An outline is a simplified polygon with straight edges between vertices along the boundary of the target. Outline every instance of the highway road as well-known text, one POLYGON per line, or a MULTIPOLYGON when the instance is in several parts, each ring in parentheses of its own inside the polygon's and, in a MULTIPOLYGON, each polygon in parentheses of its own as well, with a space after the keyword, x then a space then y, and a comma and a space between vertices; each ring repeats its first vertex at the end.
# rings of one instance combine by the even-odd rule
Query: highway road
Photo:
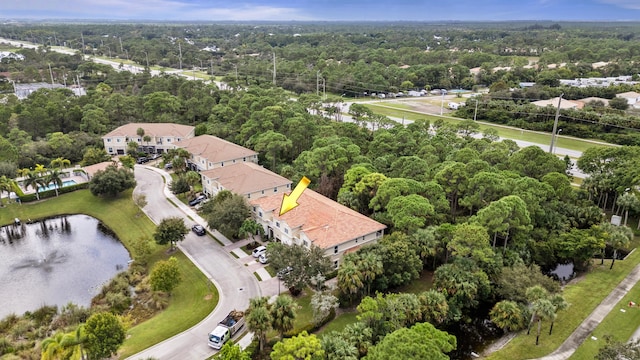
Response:
MULTIPOLYGON (((249 307, 249 299, 261 296, 261 291, 257 279, 250 271, 214 240, 209 237, 201 237, 190 232, 178 246, 194 263, 217 288, 220 296, 219 303, 212 313, 192 328, 128 358, 134 360, 152 358, 162 360, 206 359, 216 352, 207 345, 207 334, 233 309, 243 310, 249 307)), ((147 205, 143 210, 156 224, 166 217, 183 217, 189 229, 193 223, 183 211, 169 202, 166 197, 172 197, 163 180, 163 176, 170 179, 169 175, 162 170, 136 165, 135 170, 135 176, 137 183, 134 193, 141 193, 146 195, 147 205)))

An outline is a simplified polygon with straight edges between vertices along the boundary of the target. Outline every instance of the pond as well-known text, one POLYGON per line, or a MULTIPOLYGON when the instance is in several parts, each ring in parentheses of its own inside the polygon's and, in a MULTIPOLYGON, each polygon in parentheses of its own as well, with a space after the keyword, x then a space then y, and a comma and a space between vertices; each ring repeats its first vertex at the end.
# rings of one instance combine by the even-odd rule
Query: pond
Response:
POLYGON ((47 219, 27 224, 11 225, 0 228, 0 285, 3 295, 0 299, 0 319, 12 313, 21 315, 26 311, 33 311, 44 305, 52 305, 63 306, 70 302, 86 307, 90 305, 92 297, 99 293, 101 287, 119 272, 125 270, 131 259, 127 250, 117 238, 96 219, 85 215, 74 215, 47 219))

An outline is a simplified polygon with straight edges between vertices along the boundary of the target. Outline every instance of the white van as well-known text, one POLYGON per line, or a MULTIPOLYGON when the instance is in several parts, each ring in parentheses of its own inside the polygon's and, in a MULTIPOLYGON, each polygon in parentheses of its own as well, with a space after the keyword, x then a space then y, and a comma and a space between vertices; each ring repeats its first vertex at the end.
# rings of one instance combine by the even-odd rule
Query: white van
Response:
POLYGON ((460 104, 453 102, 449 102, 448 104, 448 108, 452 110, 457 110, 460 106, 460 104))

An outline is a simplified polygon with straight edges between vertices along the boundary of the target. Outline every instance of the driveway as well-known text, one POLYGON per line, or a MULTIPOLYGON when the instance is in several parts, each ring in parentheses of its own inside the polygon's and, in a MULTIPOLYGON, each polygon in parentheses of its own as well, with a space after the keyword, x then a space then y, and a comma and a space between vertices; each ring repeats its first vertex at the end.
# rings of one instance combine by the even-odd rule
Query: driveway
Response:
MULTIPOLYGON (((161 360, 168 359, 180 360, 185 359, 206 359, 216 352, 207 345, 207 334, 233 309, 245 310, 248 306, 250 298, 261 296, 261 291, 257 280, 251 272, 213 239, 209 237, 200 237, 190 232, 178 246, 209 279, 216 287, 220 295, 219 303, 209 316, 193 327, 177 335, 128 358, 133 360, 152 358, 161 360)), ((148 204, 143 210, 156 223, 167 217, 182 217, 189 228, 195 223, 184 212, 167 200, 165 193, 164 171, 144 166, 135 166, 135 176, 137 183, 134 193, 145 193, 148 204)))

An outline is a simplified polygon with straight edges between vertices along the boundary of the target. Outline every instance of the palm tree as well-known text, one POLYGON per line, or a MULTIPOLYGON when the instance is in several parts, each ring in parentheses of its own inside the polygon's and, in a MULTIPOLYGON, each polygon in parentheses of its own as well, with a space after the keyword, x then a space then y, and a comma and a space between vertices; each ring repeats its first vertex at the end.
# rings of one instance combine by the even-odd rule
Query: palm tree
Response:
POLYGON ((444 294, 435 290, 429 290, 419 294, 419 300, 421 304, 422 312, 422 320, 434 324, 441 324, 446 320, 449 312, 449 307, 446 298, 444 294))
POLYGON ((47 169, 43 166, 45 165, 37 164, 36 165, 34 169, 34 172, 40 176, 44 173, 45 173, 47 169))
POLYGON ((550 300, 546 299, 540 299, 535 301, 533 305, 533 313, 535 314, 538 325, 537 328, 536 345, 539 345, 539 338, 541 330, 541 324, 542 320, 552 320, 556 315, 556 310, 554 306, 550 300))
POLYGON ((56 196, 59 196, 58 188, 62 187, 63 183, 63 182, 61 178, 61 173, 58 169, 54 169, 49 172, 45 178, 45 184, 54 184, 54 188, 56 193, 56 196))
POLYGON ((496 303, 490 312, 491 321, 499 327, 506 333, 506 332, 519 330, 524 325, 524 319, 522 310, 516 302, 505 300, 496 303))
POLYGON ((146 148, 147 152, 149 149, 148 149, 149 147, 148 143, 152 140, 151 136, 147 135, 144 135, 143 138, 143 140, 146 144, 147 150, 146 148))
POLYGON ((190 189, 190 193, 193 194, 194 190, 194 186, 200 182, 201 182, 201 175, 195 171, 189 171, 184 175, 186 180, 189 185, 190 189))
POLYGON ((348 297, 350 301, 353 301, 361 292, 364 287, 363 279, 362 278, 362 274, 356 266, 352 261, 345 261, 339 269, 337 275, 337 285, 340 292, 348 297))
POLYGON ((371 285, 377 276, 382 274, 384 270, 382 262, 378 255, 370 252, 364 255, 361 255, 356 263, 356 267, 360 272, 362 276, 362 280, 366 285, 366 295, 370 295, 370 289, 371 285))
POLYGON ((627 191, 617 199, 616 204, 624 210, 625 217, 624 218, 624 225, 626 226, 627 224, 629 209, 637 208, 640 201, 636 196, 636 195, 627 191))
POLYGON ((259 343, 260 352, 262 352, 264 348, 264 344, 266 341, 266 333, 271 328, 272 320, 267 297, 263 297, 257 298, 250 299, 250 304, 247 310, 246 323, 250 331, 253 331, 259 343))
POLYGON ((26 177, 31 170, 28 168, 17 169, 17 176, 20 177, 26 177))
POLYGON ((71 164, 70 160, 66 159, 62 157, 59 157, 51 161, 50 166, 53 168, 62 169, 67 167, 71 164))
POLYGON ((569 304, 564 298, 561 294, 555 294, 549 299, 554 306, 555 310, 554 315, 553 315, 549 332, 549 335, 551 335, 555 320, 557 316, 557 312, 565 309, 568 308, 569 304))
POLYGON ((24 181, 25 189, 26 189, 30 187, 34 188, 36 194, 36 198, 39 200, 39 187, 45 185, 44 182, 43 178, 39 176, 39 174, 34 170, 35 171, 30 171, 26 176, 25 183, 24 181))
POLYGON ((4 205, 3 204, 1 200, 1 194, 6 191, 8 195, 10 195, 13 185, 13 180, 3 175, 4 176, 0 176, 0 206, 4 205))
POLYGON ((610 269, 612 269, 616 258, 618 249, 624 248, 628 246, 634 235, 632 230, 626 226, 612 226, 612 230, 610 234, 609 242, 612 247, 614 251, 611 264, 610 269))
MULTIPOLYGON (((537 285, 526 289, 526 293, 525 295, 530 304, 529 306, 535 311, 535 303, 540 300, 544 299, 548 297, 548 291, 540 285, 537 285)), ((532 311, 532 315, 528 325, 527 331, 527 335, 531 334, 530 333, 530 329, 536 317, 536 312, 532 311)))
POLYGON ((62 345, 62 341, 65 335, 61 332, 57 332, 51 337, 43 340, 42 345, 41 360, 55 360, 61 358, 65 351, 64 347, 62 345))
POLYGON ((271 307, 272 327, 273 329, 278 331, 282 340, 285 332, 293 329, 293 325, 296 314, 295 308, 296 310, 297 305, 289 295, 283 294, 278 296, 271 307))

